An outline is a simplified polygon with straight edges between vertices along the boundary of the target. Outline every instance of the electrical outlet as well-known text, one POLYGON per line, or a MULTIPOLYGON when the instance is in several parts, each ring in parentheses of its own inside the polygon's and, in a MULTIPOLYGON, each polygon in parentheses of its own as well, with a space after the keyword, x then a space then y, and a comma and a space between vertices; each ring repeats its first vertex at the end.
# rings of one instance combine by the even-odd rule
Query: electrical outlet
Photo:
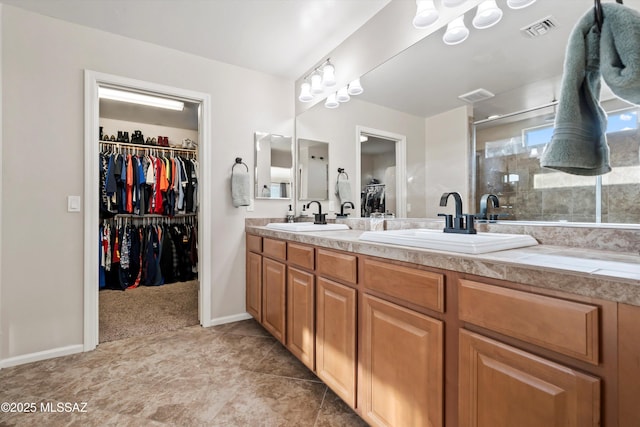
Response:
POLYGON ((335 211, 335 201, 331 200, 333 201, 329 201, 329 211, 331 212, 335 211))
POLYGON ((407 202, 406 207, 407 212, 411 212, 411 205, 412 204, 408 203, 407 202))
POLYGON ((253 200, 251 200, 249 205, 246 208, 247 212, 253 212, 255 208, 254 209, 254 204, 253 200))

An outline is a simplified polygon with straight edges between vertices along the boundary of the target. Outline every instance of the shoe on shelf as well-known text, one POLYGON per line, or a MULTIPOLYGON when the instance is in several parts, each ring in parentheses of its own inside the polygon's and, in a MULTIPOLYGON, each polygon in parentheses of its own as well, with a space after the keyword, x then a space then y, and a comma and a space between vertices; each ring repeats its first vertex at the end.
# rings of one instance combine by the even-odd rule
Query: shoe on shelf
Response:
POLYGON ((144 138, 141 131, 139 130, 135 130, 131 135, 131 143, 138 144, 144 144, 144 138))
POLYGON ((110 136, 110 141, 112 142, 116 142, 116 137, 113 135, 110 136))
POLYGON ((154 136, 151 140, 151 145, 157 145, 156 139, 154 136))
POLYGON ((147 137, 145 144, 147 145, 151 145, 152 143, 151 137, 147 137))

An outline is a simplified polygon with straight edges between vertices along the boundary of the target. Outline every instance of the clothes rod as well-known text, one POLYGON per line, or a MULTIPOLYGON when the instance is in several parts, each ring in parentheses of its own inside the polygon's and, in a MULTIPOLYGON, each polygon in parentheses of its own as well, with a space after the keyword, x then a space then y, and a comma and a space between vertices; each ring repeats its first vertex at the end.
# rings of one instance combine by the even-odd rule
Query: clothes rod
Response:
POLYGON ((118 146, 129 147, 140 149, 165 150, 182 151, 190 153, 196 153, 197 149, 187 149, 183 148, 171 147, 152 145, 142 145, 138 144, 126 143, 114 141, 99 141, 99 144, 110 144, 118 146))

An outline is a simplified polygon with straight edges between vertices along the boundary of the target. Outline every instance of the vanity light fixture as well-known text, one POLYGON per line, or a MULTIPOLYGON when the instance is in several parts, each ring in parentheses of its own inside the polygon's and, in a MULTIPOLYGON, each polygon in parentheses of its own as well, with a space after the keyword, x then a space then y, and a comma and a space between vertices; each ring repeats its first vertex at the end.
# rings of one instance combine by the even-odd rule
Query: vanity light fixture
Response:
POLYGON ((322 69, 322 85, 326 87, 331 87, 336 84, 335 73, 335 69, 328 59, 322 69))
POLYGON ((184 103, 180 101, 133 92, 126 91, 103 87, 98 87, 98 97, 100 98, 149 106, 166 109, 178 111, 184 110, 184 103))
POLYGON ((416 0, 417 8, 416 14, 413 20, 413 26, 418 29, 424 29, 434 24, 439 18, 439 13, 434 4, 434 0, 416 0))
POLYGON ((486 29, 491 27, 497 24, 501 20, 503 15, 503 11, 498 7, 495 0, 486 0, 478 5, 476 14, 472 22, 474 27, 478 29, 486 29))
POLYGON ((348 92, 348 87, 345 86, 338 91, 336 97, 338 102, 342 103, 350 101, 350 96, 348 92))
POLYGON ((459 44, 463 42, 468 38, 469 34, 469 29, 465 26, 464 21, 464 15, 461 15, 450 22, 447 26, 446 32, 443 36, 443 42, 448 45, 455 45, 459 44))
POLYGON ((322 77, 319 73, 315 72, 311 76, 311 93, 315 95, 322 94, 324 90, 324 88, 322 84, 322 77))
POLYGON ((349 83, 348 88, 348 94, 353 96, 356 95, 362 94, 364 90, 360 82, 360 78, 358 78, 349 83))
POLYGON ((333 109, 339 107, 340 103, 337 100, 337 98, 336 93, 333 93, 328 96, 324 105, 327 108, 333 109))
POLYGON ((443 6, 451 8, 451 7, 455 7, 460 5, 466 2, 466 0, 442 0, 442 2, 443 6))
POLYGON ((313 96, 311 92, 311 84, 305 81, 301 84, 301 88, 300 92, 299 99, 302 102, 309 102, 313 100, 313 96))
POLYGON ((535 0, 507 0, 507 5, 512 9, 520 9, 525 8, 531 5, 537 1, 535 0))

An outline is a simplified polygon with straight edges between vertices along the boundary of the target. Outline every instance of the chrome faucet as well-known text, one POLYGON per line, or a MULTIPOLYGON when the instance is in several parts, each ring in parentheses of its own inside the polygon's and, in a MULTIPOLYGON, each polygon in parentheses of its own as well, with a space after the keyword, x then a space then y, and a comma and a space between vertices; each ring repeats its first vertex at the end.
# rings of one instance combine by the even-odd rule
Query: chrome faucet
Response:
POLYGON ((349 201, 346 201, 341 204, 341 206, 340 213, 336 215, 337 217, 342 218, 346 218, 349 214, 350 213, 345 213, 344 210, 345 206, 349 207, 349 205, 351 209, 355 209, 354 205, 353 203, 349 201))
POLYGON ((322 214, 322 206, 320 202, 318 201, 310 201, 306 206, 307 209, 310 209, 311 204, 316 203, 318 206, 318 213, 314 215, 314 224, 327 224, 326 219, 326 214, 322 214))
POLYGON ((453 196, 455 203, 455 218, 449 214, 439 214, 437 215, 445 217, 445 225, 444 232, 453 233, 476 234, 476 231, 474 227, 474 214, 463 214, 462 199, 458 192, 448 192, 442 194, 440 201, 440 206, 447 206, 449 196, 453 196))
POLYGON ((480 204, 480 213, 476 217, 477 219, 494 221, 498 219, 498 214, 491 214, 487 216, 488 201, 489 203, 490 201, 493 208, 500 208, 499 200, 497 196, 493 194, 485 194, 481 197, 480 204))

